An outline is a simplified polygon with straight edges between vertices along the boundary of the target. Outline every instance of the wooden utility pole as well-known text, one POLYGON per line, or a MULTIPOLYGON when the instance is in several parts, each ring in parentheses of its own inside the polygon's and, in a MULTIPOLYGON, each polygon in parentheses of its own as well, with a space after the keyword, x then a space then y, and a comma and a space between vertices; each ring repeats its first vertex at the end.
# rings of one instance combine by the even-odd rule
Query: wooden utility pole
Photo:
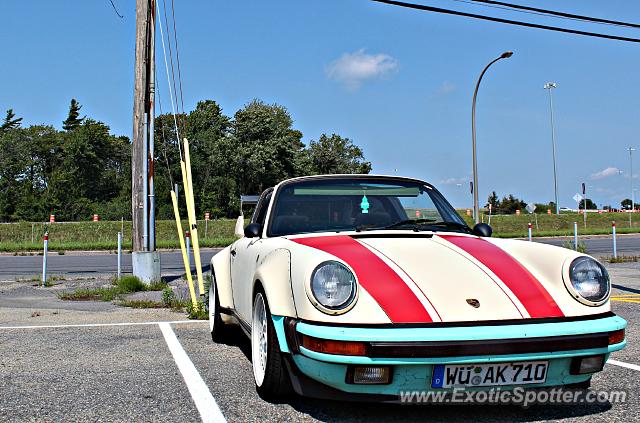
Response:
POLYGON ((153 129, 154 107, 155 59, 155 0, 136 0, 136 43, 133 122, 132 183, 132 214, 133 274, 148 282, 160 278, 159 256, 155 250, 155 223, 153 183, 153 129))

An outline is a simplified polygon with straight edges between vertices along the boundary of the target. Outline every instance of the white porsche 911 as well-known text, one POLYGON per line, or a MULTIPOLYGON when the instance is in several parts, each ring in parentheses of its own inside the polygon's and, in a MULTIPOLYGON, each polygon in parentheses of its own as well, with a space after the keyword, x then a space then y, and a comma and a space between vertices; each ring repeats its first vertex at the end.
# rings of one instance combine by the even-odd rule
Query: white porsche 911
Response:
POLYGON ((611 312, 609 297, 611 287, 607 271, 596 259, 571 250, 532 242, 491 238, 491 227, 482 223, 471 229, 432 185, 411 178, 363 175, 336 175, 295 178, 264 191, 242 238, 212 257, 212 283, 209 292, 210 331, 214 341, 223 341, 231 324, 238 324, 250 338, 253 370, 258 393, 264 398, 277 398, 292 390, 302 395, 343 399, 397 400, 402 391, 450 391, 457 388, 483 390, 522 387, 588 386, 594 373, 601 371, 610 353, 624 348, 626 321, 611 312))

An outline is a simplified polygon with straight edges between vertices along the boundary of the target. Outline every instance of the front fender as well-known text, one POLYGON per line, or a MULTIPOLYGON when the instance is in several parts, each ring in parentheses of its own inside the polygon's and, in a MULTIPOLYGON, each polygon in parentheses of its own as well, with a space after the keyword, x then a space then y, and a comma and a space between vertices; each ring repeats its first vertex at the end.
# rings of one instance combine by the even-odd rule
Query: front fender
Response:
POLYGON ((224 308, 232 309, 234 305, 233 300, 231 283, 230 258, 230 245, 219 252, 212 257, 211 262, 212 275, 215 279, 218 297, 220 306, 224 308))
POLYGON ((253 298, 260 284, 266 295, 270 310, 272 315, 282 316, 297 317, 291 286, 291 252, 283 247, 272 251, 260 259, 258 263, 254 279, 253 298))

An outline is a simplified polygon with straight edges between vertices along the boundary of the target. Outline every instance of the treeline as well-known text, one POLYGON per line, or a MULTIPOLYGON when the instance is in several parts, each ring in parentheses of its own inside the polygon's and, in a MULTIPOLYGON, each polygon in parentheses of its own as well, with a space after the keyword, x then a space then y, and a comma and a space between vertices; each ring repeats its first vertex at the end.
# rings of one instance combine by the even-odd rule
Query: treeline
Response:
MULTIPOLYGON (((230 117, 225 115, 214 100, 199 101, 194 111, 174 117, 168 114, 158 116, 155 121, 155 170, 157 218, 172 219, 170 192, 175 182, 182 185, 177 130, 180 136, 189 138, 197 214, 201 218, 205 211, 211 212, 213 217, 235 217, 239 211, 239 195, 256 194, 284 179, 296 176, 325 173, 369 173, 372 165, 365 160, 362 150, 350 140, 335 134, 324 134, 306 146, 302 141, 303 133, 294 128, 293 120, 285 107, 254 100, 230 117)), ((81 104, 72 99, 68 115, 60 131, 50 125, 22 126, 22 120, 9 109, 0 127, 0 221, 43 221, 52 213, 61 221, 88 220, 95 213, 108 220, 131 218, 131 143, 129 137, 113 135, 106 124, 88 117, 81 117, 81 104)))

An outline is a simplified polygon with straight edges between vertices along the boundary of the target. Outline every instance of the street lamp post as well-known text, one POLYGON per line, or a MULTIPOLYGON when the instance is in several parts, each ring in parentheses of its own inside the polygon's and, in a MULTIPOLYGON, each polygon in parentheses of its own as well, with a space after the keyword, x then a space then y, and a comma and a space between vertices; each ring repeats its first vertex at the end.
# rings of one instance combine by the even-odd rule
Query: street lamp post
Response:
POLYGON ((635 209, 634 208, 634 200, 633 175, 633 158, 632 154, 634 150, 636 149, 632 147, 628 147, 629 154, 630 158, 630 176, 631 198, 631 208, 629 216, 629 225, 631 228, 632 224, 632 215, 635 209))
POLYGON ((472 104, 472 151, 473 173, 473 210, 474 216, 473 216, 475 224, 480 222, 479 212, 478 191, 477 153, 476 150, 476 124, 475 115, 477 94, 481 82, 484 75, 491 65, 500 60, 508 58, 513 55, 513 51, 506 51, 497 58, 488 63, 479 76, 474 92, 472 104))
POLYGON ((553 167, 554 185, 556 212, 559 216, 560 207, 558 201, 557 167, 556 164, 556 151, 555 132, 554 121, 553 106, 552 89, 556 88, 557 84, 553 82, 549 82, 544 85, 544 89, 548 90, 549 94, 550 110, 551 130, 552 140, 553 167))

